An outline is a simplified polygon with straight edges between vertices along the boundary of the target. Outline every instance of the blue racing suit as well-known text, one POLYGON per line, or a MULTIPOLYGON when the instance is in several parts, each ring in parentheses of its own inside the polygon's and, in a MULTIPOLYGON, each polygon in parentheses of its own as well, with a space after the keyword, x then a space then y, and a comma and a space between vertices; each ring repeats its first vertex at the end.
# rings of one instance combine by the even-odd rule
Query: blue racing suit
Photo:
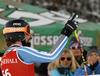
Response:
MULTIPOLYGON (((47 52, 39 51, 35 49, 29 47, 25 47, 21 46, 17 49, 17 52, 21 59, 22 60, 26 63, 30 64, 35 63, 40 63, 49 62, 56 61, 59 57, 63 50, 68 40, 68 37, 64 35, 60 35, 60 37, 58 41, 51 50, 52 51, 47 52)), ((11 51, 13 48, 14 47, 12 47, 8 49, 7 52, 11 51)))

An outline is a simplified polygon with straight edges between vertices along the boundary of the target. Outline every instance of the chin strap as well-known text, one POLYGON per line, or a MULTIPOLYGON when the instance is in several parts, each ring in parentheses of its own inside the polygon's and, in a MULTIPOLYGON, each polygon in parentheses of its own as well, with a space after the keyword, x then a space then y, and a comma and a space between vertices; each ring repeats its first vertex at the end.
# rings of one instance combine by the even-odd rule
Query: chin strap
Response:
POLYGON ((27 44, 25 40, 25 35, 23 35, 20 39, 21 42, 23 46, 27 46, 27 44))

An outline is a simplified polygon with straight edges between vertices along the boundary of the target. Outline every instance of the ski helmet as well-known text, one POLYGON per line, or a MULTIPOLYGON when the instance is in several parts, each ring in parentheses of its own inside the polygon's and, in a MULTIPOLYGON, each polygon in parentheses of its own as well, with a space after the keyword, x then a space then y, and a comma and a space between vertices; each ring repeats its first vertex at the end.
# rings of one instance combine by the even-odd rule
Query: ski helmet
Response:
POLYGON ((5 38, 9 38, 14 40, 17 41, 21 41, 24 46, 26 42, 25 41, 25 33, 29 35, 31 35, 30 30, 30 26, 25 20, 19 19, 14 19, 16 20, 12 20, 6 23, 4 27, 3 32, 5 38), (24 40, 24 45, 23 43, 24 40))

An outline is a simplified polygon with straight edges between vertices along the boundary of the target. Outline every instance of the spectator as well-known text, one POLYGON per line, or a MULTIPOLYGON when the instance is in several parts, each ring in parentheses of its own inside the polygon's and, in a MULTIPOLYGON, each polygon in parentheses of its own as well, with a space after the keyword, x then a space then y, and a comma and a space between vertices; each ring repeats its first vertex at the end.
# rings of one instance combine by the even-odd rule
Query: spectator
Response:
MULTIPOLYGON (((91 75, 100 74, 100 62, 99 64, 100 56, 100 50, 99 52, 100 49, 96 46, 91 46, 88 48, 87 59, 87 66, 86 67, 87 71, 87 75, 91 75)), ((83 66, 82 68, 77 69, 75 72, 74 76, 80 76, 85 75, 85 71, 83 66)))
POLYGON ((76 60, 79 64, 80 65, 81 65, 83 61, 82 58, 81 54, 82 56, 80 49, 81 48, 81 49, 83 53, 84 58, 86 59, 86 53, 87 53, 84 49, 84 47, 82 43, 83 42, 80 42, 81 46, 81 47, 79 47, 78 43, 76 39, 76 37, 72 37, 70 41, 69 47, 71 51, 72 51, 74 56, 76 60))
MULTIPOLYGON (((48 74, 50 74, 50 76, 63 76, 61 75, 66 76, 73 76, 73 74, 77 68, 78 66, 79 68, 79 66, 74 57, 72 52, 70 50, 66 49, 65 49, 60 56, 58 60, 49 64, 48 67, 51 71, 52 72, 48 74)), ((49 70, 49 72, 50 72, 50 71, 49 70)))

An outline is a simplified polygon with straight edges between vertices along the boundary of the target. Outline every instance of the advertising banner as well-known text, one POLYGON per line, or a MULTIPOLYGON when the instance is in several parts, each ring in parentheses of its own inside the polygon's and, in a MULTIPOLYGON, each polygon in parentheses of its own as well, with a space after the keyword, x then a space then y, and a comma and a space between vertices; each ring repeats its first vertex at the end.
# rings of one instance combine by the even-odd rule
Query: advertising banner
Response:
MULTIPOLYGON (((4 53, 8 48, 6 45, 5 39, 2 33, 2 30, 6 22, 10 21, 8 20, 19 19, 23 19, 25 20, 30 24, 31 28, 32 38, 33 36, 32 42, 31 40, 32 46, 30 47, 32 47, 39 50, 44 51, 50 51, 50 50, 57 41, 59 37, 61 31, 64 26, 64 25, 67 21, 70 16, 71 15, 65 15, 54 11, 50 11, 46 9, 40 8, 39 7, 26 4, 22 3, 14 2, 6 3, 8 2, 0 2, 0 44, 1 48, 0 49, 0 53, 4 53)), ((87 47, 92 45, 96 45, 100 46, 100 39, 99 41, 100 36, 99 29, 100 29, 100 25, 95 23, 91 23, 84 19, 82 19, 78 18, 77 20, 79 23, 79 27, 77 32, 79 37, 83 42, 85 49, 87 49, 87 47)), ((73 35, 72 34, 70 38, 69 36, 69 40, 65 48, 69 48, 69 42, 71 37, 74 36, 74 33, 73 35)))

